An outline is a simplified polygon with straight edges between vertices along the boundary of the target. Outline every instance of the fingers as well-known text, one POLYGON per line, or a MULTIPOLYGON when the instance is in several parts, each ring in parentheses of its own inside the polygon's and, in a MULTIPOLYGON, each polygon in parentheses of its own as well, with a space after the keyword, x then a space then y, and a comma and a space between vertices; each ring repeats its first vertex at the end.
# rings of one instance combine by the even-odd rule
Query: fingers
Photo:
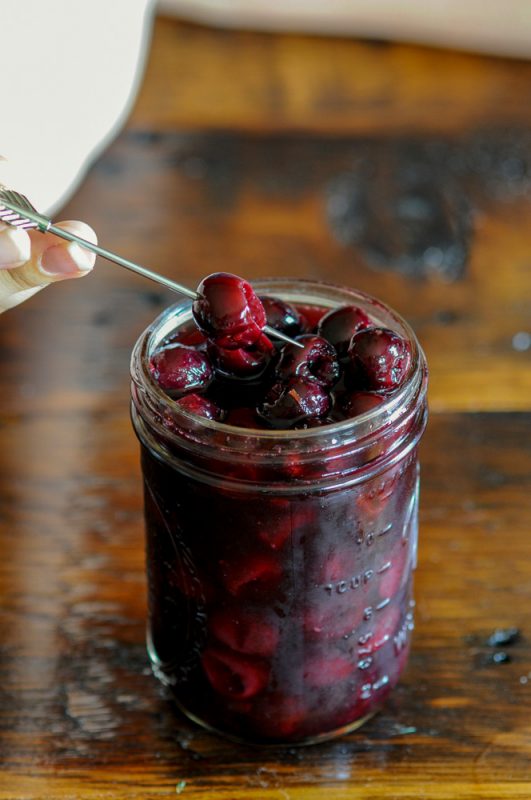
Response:
MULTIPOLYGON (((60 239, 52 234, 43 234, 30 230, 29 235, 31 242, 31 257, 22 269, 27 279, 38 279, 39 283, 47 283, 68 278, 80 277, 93 269, 95 259, 95 255, 78 244, 60 239)), ((65 221, 56 225, 95 244, 97 240, 95 232, 85 223, 78 221, 65 221)))
POLYGON ((0 223, 0 269, 18 267, 30 259, 31 241, 27 232, 13 227, 4 223, 0 223))
MULTIPOLYGON (((0 311, 18 304, 48 284, 64 279, 81 277, 91 271, 95 261, 95 255, 75 243, 63 240, 52 234, 42 234, 36 231, 25 232, 2 225, 0 229, 0 305, 0 311)), ((58 222, 58 226, 92 242, 97 243, 96 233, 86 223, 75 221, 58 222)))

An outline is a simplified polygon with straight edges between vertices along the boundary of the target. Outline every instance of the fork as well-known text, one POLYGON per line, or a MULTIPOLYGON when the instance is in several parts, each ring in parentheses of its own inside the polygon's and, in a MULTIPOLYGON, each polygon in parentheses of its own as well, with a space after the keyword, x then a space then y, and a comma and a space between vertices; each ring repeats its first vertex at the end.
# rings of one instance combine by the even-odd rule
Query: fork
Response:
MULTIPOLYGON (((195 300, 198 296, 196 292, 160 274, 84 239, 55 225, 51 219, 37 211, 25 196, 0 184, 0 221, 19 229, 27 230, 35 229, 43 233, 51 233, 63 239, 74 242, 81 246, 106 259, 160 284, 173 291, 195 300)), ((300 347, 304 345, 266 324, 264 331, 272 337, 277 338, 300 347)))

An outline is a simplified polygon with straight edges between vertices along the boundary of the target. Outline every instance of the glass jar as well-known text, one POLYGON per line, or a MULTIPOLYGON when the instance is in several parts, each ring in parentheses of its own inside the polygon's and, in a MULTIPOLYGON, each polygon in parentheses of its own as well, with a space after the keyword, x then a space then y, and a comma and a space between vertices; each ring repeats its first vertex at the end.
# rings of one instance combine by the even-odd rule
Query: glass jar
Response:
POLYGON ((427 370, 424 355, 410 327, 392 310, 366 294, 320 282, 281 279, 255 282, 256 293, 273 295, 301 307, 318 305, 325 310, 345 304, 360 305, 378 325, 392 328, 411 343, 412 369, 404 385, 379 406, 355 418, 304 430, 258 430, 236 427, 194 416, 173 402, 154 381, 149 370, 149 358, 164 339, 191 319, 190 304, 168 308, 139 338, 132 355, 132 420, 140 443, 145 492, 149 618, 148 649, 154 672, 172 691, 180 708, 190 718, 211 730, 241 741, 260 743, 310 743, 339 735, 359 726, 379 709, 405 668, 413 625, 412 572, 416 563, 418 490, 417 446, 425 426, 427 370))

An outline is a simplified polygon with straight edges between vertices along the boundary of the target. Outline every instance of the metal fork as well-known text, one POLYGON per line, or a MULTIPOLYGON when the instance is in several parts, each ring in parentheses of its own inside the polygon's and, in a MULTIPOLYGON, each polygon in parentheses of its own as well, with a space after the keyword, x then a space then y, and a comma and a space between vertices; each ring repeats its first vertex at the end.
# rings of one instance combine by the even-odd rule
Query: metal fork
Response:
MULTIPOLYGON (((196 292, 170 279, 134 262, 86 240, 55 225, 51 219, 38 212, 25 196, 0 184, 0 221, 20 229, 36 229, 43 233, 51 233, 63 239, 74 242, 81 246, 106 259, 160 284, 173 291, 193 299, 198 297, 196 292)), ((300 347, 304 346, 277 330, 266 325, 263 330, 272 337, 277 338, 300 347)))

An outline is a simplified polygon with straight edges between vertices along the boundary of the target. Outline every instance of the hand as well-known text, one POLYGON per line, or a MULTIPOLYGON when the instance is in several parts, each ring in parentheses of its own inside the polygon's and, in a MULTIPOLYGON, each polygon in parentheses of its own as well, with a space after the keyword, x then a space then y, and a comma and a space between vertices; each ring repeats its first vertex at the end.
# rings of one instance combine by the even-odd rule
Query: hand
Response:
MULTIPOLYGON (((95 260, 95 255, 77 244, 63 240, 52 234, 43 234, 35 230, 25 231, 0 223, 0 312, 17 305, 32 296, 50 283, 65 279, 82 277, 92 270, 95 260)), ((77 221, 58 222, 58 226, 97 244, 96 233, 85 223, 77 221)))

